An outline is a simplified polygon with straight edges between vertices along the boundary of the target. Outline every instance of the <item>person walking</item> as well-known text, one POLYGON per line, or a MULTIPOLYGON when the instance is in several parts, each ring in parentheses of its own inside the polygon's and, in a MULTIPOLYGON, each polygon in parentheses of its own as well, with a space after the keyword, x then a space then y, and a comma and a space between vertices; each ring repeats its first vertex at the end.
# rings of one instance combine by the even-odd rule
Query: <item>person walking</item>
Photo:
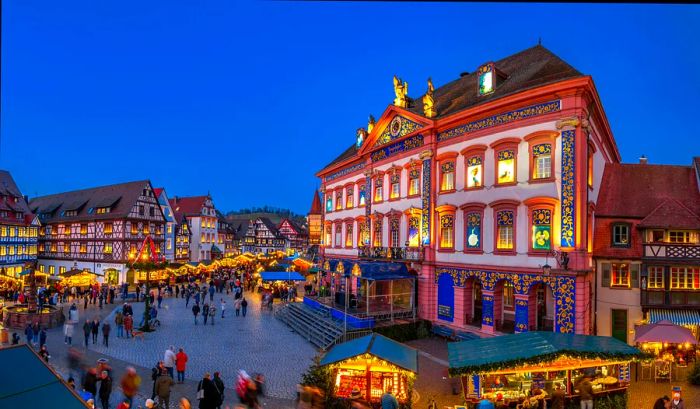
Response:
POLYGON ((181 347, 176 355, 176 363, 177 375, 178 383, 184 383, 185 374, 187 361, 188 361, 188 356, 181 347))
POLYGON ((222 298, 220 302, 221 313, 221 317, 222 319, 225 318, 225 313, 226 303, 224 299, 222 298))
POLYGON ((124 335, 123 331, 124 329, 124 316, 121 310, 119 310, 115 315, 114 321, 116 326, 117 334, 116 333, 117 338, 123 337, 124 335))
POLYGON ((101 375, 99 393, 99 398, 103 409, 109 409, 109 403, 112 390, 112 383, 113 383, 108 371, 102 371, 101 375))
POLYGON ((248 302, 245 298, 244 296, 241 301, 241 304, 242 316, 245 317, 247 312, 248 302))
POLYGON ((581 409, 593 409, 593 394, 592 385, 590 381, 590 376, 586 374, 580 381, 577 387, 579 391, 581 409))
POLYGON ((126 338, 133 337, 133 318, 131 314, 126 314, 124 317, 124 329, 126 334, 126 338))
POLYGON ((109 323, 105 321, 102 326, 103 341, 103 345, 108 348, 109 344, 109 336, 111 331, 111 327, 109 323))
POLYGON ((152 371, 151 378, 153 382, 151 399, 155 399, 156 393, 156 384, 158 379, 161 375, 162 374, 167 374, 167 371, 164 366, 162 361, 158 361, 156 365, 152 369, 152 371))
POLYGON ((33 343, 35 346, 38 345, 39 339, 39 335, 40 329, 39 325, 37 321, 36 320, 32 326, 33 334, 33 343))
POLYGON ((225 399, 224 391, 225 387, 224 383, 220 376, 220 374, 217 370, 217 372, 214 372, 214 376, 213 381, 217 389, 218 395, 219 393, 219 398, 218 402, 217 409, 220 409, 225 399))
POLYGON ((94 319, 91 325, 92 341, 93 344, 96 344, 100 327, 98 319, 94 319))
POLYGON ((89 320, 86 320, 83 326, 84 335, 85 347, 86 348, 88 348, 89 339, 91 334, 92 326, 89 320))
POLYGON ((236 316, 240 316, 240 312, 242 304, 242 300, 240 299, 236 299, 234 302, 235 314, 236 316))
POLYGON ((219 404, 219 395, 216 387, 214 383, 211 379, 209 373, 205 373, 204 377, 199 383, 197 389, 198 397, 202 396, 199 400, 199 409, 215 409, 219 404))
POLYGON ((207 325, 207 321, 209 316, 209 310, 210 308, 208 303, 205 303, 202 309, 202 313, 205 327, 207 325))
POLYGON ((68 345, 72 345, 72 339, 74 330, 74 326, 73 322, 69 321, 65 321, 67 322, 64 325, 64 343, 68 345))
POLYGON ((387 387, 384 394, 381 397, 381 409, 399 409, 399 405, 397 399, 393 395, 391 389, 387 387))
POLYGON ((161 307, 161 305, 163 298, 162 294, 159 290, 157 298, 158 305, 158 309, 162 308, 161 307))
POLYGON ((196 326, 197 324, 197 319, 198 315, 200 312, 200 308, 198 303, 197 302, 193 305, 192 310, 192 312, 194 316, 194 322, 196 326))
POLYGON ((214 305, 213 306, 213 302, 209 309, 209 314, 212 327, 213 326, 216 313, 216 309, 214 305))
POLYGON ((213 302, 213 299, 216 289, 213 285, 210 285, 209 288, 210 302, 213 302))
POLYGON ((26 327, 24 332, 26 336, 27 341, 27 345, 31 346, 31 345, 34 335, 33 329, 31 324, 28 323, 26 327))
POLYGON ((168 374, 169 374, 171 379, 174 378, 174 369, 176 362, 175 347, 171 345, 168 349, 165 350, 163 362, 168 374))
POLYGON ((135 368, 131 367, 127 367, 127 370, 125 374, 122 378, 120 383, 125 400, 128 402, 127 408, 131 407, 133 403, 133 397, 137 394, 139 387, 141 383, 141 379, 136 372, 135 368))
POLYGON ((184 295, 186 302, 186 308, 187 308, 190 301, 191 296, 191 292, 190 292, 189 288, 185 290, 184 295))
POLYGON ((565 405, 565 394, 560 383, 557 383, 555 389, 552 393, 551 406, 552 409, 564 409, 565 405))
POLYGON ((156 387, 155 385, 156 395, 158 398, 158 404, 159 408, 164 409, 170 409, 169 403, 170 399, 170 395, 172 387, 175 383, 171 377, 167 371, 162 372, 156 381, 156 387))
POLYGON ((97 376, 95 368, 90 368, 85 375, 82 384, 83 389, 88 392, 93 396, 91 397, 97 397, 97 376))

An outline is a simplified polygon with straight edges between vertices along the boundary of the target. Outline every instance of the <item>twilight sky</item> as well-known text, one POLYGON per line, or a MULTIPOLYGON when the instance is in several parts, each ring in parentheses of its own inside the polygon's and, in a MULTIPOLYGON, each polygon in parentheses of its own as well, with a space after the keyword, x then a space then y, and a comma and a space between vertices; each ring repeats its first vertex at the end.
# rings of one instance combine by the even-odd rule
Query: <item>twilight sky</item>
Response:
POLYGON ((537 40, 582 72, 593 76, 624 161, 633 163, 643 153, 654 163, 690 164, 691 156, 700 156, 700 122, 698 116, 700 90, 700 5, 464 4, 183 1, 5 0, 2 16, 2 101, 0 167, 11 171, 24 193, 31 196, 140 179, 150 179, 155 186, 165 186, 170 197, 211 193, 217 208, 224 211, 265 204, 307 213, 318 181, 314 174, 354 142, 354 130, 365 125, 369 113, 378 118, 393 98, 392 74, 409 82, 409 96, 422 95, 429 75, 440 86, 490 60, 496 60, 537 44, 537 40))

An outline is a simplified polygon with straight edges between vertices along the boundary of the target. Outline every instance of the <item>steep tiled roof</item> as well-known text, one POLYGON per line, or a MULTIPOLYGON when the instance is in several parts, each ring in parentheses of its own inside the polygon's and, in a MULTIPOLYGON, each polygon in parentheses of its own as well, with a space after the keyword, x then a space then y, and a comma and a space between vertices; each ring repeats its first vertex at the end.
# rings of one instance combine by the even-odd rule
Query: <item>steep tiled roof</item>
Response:
POLYGON ((32 199, 29 204, 29 208, 39 215, 43 223, 47 223, 59 221, 73 221, 103 219, 110 219, 126 217, 136 203, 144 188, 151 184, 148 180, 137 181, 98 187, 43 196, 32 199), (94 210, 98 207, 108 206, 111 202, 111 208, 109 213, 99 214, 94 210), (66 210, 78 210, 77 215, 68 217, 60 215, 66 210))
POLYGON ((314 215, 318 215, 322 214, 322 207, 320 197, 317 189, 314 192, 314 196, 309 214, 314 215))
POLYGON ((602 181, 602 187, 596 208, 596 214, 600 216, 607 216, 637 218, 641 219, 646 217, 666 200, 673 199, 681 203, 696 215, 700 215, 700 194, 694 169, 688 166, 637 164, 616 164, 608 163, 605 168, 602 181))
POLYGON ((208 196, 180 197, 175 197, 170 199, 169 202, 171 207, 176 214, 180 213, 187 216, 192 216, 201 215, 205 202, 208 196))
POLYGON ((276 235, 280 235, 277 227, 269 218, 265 217, 259 217, 258 219, 264 224, 269 231, 276 235))
MULTIPOLYGON (((583 76, 584 75, 541 45, 537 45, 502 59, 494 63, 498 75, 494 92, 483 96, 478 96, 478 74, 476 68, 472 73, 464 75, 457 79, 435 89, 433 95, 438 115, 438 119, 460 111, 533 88, 552 83, 583 76)), ((356 151, 354 143, 340 155, 327 165, 324 169, 353 157, 356 151)), ((411 100, 408 110, 420 116, 424 116, 422 100, 423 95, 411 100)))
POLYGON ((30 224, 34 217, 22 193, 17 186, 14 180, 9 172, 4 170, 0 170, 0 195, 4 196, 4 198, 0 198, 0 210, 5 210, 9 212, 7 218, 0 217, 0 221, 6 221, 14 223, 18 223, 14 212, 20 212, 24 214, 24 216, 21 223, 30 224), (14 198, 18 201, 15 203, 14 198))
POLYGON ((700 216, 694 213, 685 205, 675 199, 668 199, 663 202, 640 222, 639 226, 646 228, 662 228, 666 229, 673 228, 700 229, 700 216))

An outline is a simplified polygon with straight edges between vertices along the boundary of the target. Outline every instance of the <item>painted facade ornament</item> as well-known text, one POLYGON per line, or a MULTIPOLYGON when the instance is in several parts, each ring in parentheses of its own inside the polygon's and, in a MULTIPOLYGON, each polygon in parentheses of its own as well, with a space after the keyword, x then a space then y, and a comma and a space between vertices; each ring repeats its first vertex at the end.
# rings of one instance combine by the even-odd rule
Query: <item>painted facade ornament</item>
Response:
POLYGON ((374 147, 385 145, 395 140, 403 137, 423 127, 422 125, 407 118, 396 114, 383 130, 374 144, 374 147))
POLYGON ((578 126, 580 122, 578 118, 576 117, 569 117, 571 118, 566 118, 558 120, 555 125, 557 129, 561 129, 568 126, 570 127, 574 127, 574 128, 578 126))
POLYGON ((433 95, 434 91, 434 86, 430 77, 428 80, 428 89, 426 93, 423 97, 423 103, 424 115, 428 118, 433 118, 438 115, 436 109, 434 106, 434 99, 433 95))
POLYGON ((408 86, 407 82, 404 82, 394 75, 393 79, 395 96, 394 105, 405 109, 408 105, 408 96, 407 98, 408 90, 408 86))
POLYGON ((561 174, 561 248, 572 248, 576 247, 575 226, 575 152, 574 148, 575 134, 575 130, 565 130, 561 132, 562 149, 561 174))
POLYGON ((375 118, 370 113, 367 128, 367 133, 370 134, 374 128, 374 127, 376 123, 375 118))
POLYGON ((356 148, 359 149, 367 138, 368 132, 363 128, 358 128, 356 132, 356 148))
POLYGON ((424 151, 419 156, 423 163, 423 169, 422 176, 423 174, 421 201, 422 206, 421 213, 421 231, 422 245, 430 245, 431 213, 431 175, 432 151, 424 151))

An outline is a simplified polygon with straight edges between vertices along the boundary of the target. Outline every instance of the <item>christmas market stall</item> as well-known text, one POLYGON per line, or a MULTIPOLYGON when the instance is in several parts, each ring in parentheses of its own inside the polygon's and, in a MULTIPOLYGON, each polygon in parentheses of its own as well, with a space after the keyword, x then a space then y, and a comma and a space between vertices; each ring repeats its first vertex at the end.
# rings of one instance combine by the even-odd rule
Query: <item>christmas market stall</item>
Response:
POLYGON ((359 390, 364 398, 372 402, 378 402, 385 390, 390 389, 400 403, 407 403, 411 395, 413 382, 418 369, 417 350, 376 333, 339 344, 330 349, 321 360, 320 364, 324 366, 329 365, 332 370, 334 382, 333 392, 335 397, 344 398, 349 398, 353 390, 359 390))
POLYGON ((578 394, 578 382, 585 376, 590 377, 596 399, 609 399, 623 403, 626 398, 626 390, 630 381, 630 361, 646 356, 640 350, 614 338, 584 335, 548 332, 526 332, 496 337, 484 338, 448 344, 449 371, 450 377, 461 377, 465 401, 475 402, 484 398, 513 407, 528 407, 542 399, 549 399, 555 387, 561 387, 569 399, 576 399, 578 394))
POLYGON ((58 275, 61 277, 61 285, 67 288, 73 287, 77 287, 83 290, 97 283, 97 279, 99 276, 95 273, 91 271, 87 270, 83 270, 76 268, 74 268, 58 275))

